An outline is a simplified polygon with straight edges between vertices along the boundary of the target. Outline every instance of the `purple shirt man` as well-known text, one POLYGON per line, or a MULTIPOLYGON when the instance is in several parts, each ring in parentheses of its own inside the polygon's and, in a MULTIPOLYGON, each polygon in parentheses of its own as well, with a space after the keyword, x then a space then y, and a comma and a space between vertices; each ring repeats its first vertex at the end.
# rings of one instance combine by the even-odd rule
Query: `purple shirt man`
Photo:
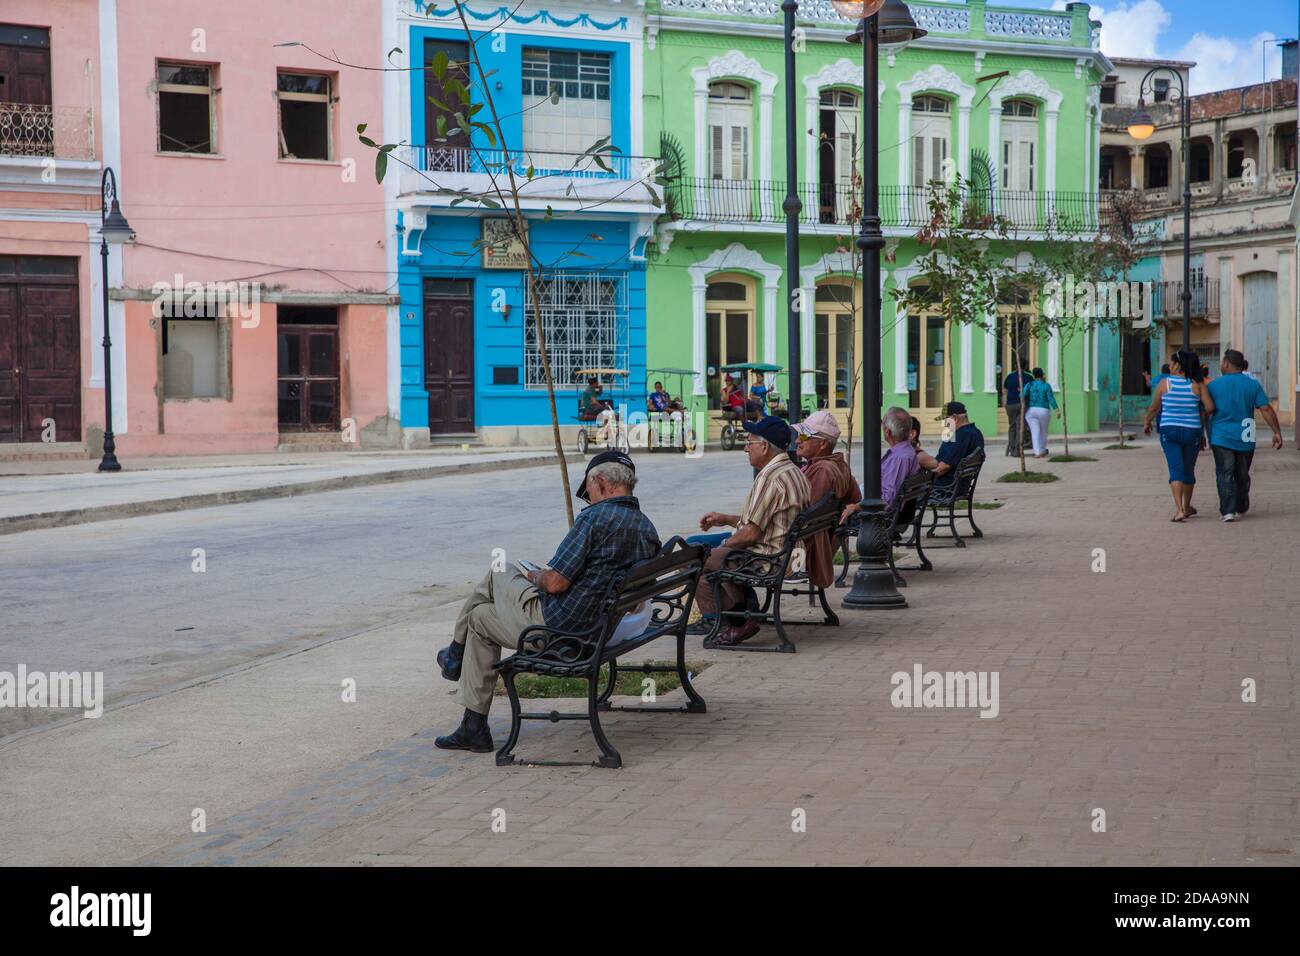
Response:
POLYGON ((891 444, 888 450, 881 460, 881 479, 882 497, 887 507, 891 505, 904 481, 919 471, 919 466, 915 450, 907 439, 891 444))

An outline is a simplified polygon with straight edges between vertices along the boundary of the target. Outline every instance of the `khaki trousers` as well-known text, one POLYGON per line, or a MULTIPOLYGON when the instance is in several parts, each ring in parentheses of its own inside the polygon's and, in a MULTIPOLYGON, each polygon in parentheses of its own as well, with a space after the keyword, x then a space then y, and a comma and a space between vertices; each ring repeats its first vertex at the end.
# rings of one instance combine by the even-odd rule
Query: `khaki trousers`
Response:
POLYGON ((485 715, 489 712, 498 675, 493 666, 500 661, 502 648, 517 649, 520 633, 529 626, 543 624, 542 594, 516 567, 503 571, 489 572, 466 601, 456 621, 454 640, 465 645, 461 674, 456 697, 457 702, 466 708, 485 715))

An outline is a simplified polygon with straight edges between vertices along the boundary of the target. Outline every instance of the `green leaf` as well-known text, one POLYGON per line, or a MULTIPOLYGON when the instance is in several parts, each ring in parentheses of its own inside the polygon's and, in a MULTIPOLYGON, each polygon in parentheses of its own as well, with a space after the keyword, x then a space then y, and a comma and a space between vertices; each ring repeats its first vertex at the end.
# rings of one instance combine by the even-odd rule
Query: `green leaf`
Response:
POLYGON ((534 177, 535 172, 533 165, 530 164, 527 168, 525 174, 527 180, 531 181, 534 177))
POLYGON ((550 205, 547 205, 545 209, 544 221, 550 221, 553 217, 554 214, 553 209, 550 205))
POLYGON ((443 82, 449 65, 449 59, 446 51, 439 51, 434 57, 430 65, 432 72, 439 82, 443 82))
POLYGON ((392 62, 391 58, 394 53, 402 53, 402 47, 394 47, 387 54, 386 58, 390 63, 392 62))
POLYGON ((486 196, 480 196, 479 200, 481 203, 489 208, 496 209, 501 208, 500 203, 486 196))
POLYGON ((373 148, 377 148, 377 144, 372 140, 368 137, 364 136, 360 136, 359 139, 362 144, 368 147, 373 148))
POLYGON ((441 138, 445 138, 446 134, 446 117, 442 114, 438 114, 435 118, 435 124, 437 135, 441 138))
POLYGON ((375 174, 377 183, 382 183, 384 179, 386 172, 388 157, 388 152, 383 149, 376 153, 375 168, 375 174))
POLYGON ((364 133, 368 126, 365 122, 357 125, 356 130, 358 134, 364 133))
POLYGON ((495 132, 489 125, 482 123, 474 123, 473 126, 484 134, 487 138, 490 146, 493 148, 497 148, 497 138, 495 132))

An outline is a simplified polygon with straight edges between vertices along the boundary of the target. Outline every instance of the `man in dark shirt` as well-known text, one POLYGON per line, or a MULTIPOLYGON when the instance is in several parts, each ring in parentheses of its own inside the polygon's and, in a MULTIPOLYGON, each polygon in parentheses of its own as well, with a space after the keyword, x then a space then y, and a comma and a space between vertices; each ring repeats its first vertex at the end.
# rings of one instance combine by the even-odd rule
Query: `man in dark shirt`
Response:
POLYGON ((466 708, 462 723, 451 735, 435 738, 438 748, 489 752, 495 748, 486 721, 497 679, 496 667, 503 647, 517 649, 520 635, 529 626, 538 625, 569 632, 590 632, 600 621, 604 600, 614 579, 633 565, 655 555, 661 547, 658 534, 632 494, 637 479, 632 459, 621 452, 607 451, 592 457, 576 496, 590 503, 578 516, 546 569, 526 570, 520 566, 490 571, 464 604, 456 622, 453 643, 436 655, 443 677, 458 682, 456 701, 466 708))
MULTIPOLYGON (((984 437, 978 428, 968 420, 966 406, 962 402, 952 401, 946 407, 946 414, 953 419, 953 433, 950 439, 942 443, 930 468, 936 474, 935 487, 940 488, 951 486, 954 479, 953 473, 961 461, 977 449, 983 450, 985 446, 984 437)), ((958 494, 964 493, 965 488, 957 488, 958 494)))
POLYGON ((1008 437, 1005 455, 1009 457, 1019 457, 1022 447, 1027 436, 1027 430, 1022 419, 1022 388, 1032 380, 1032 375, 1025 372, 1013 370, 1006 378, 1003 385, 1004 399, 1004 407, 1008 420, 1008 437))

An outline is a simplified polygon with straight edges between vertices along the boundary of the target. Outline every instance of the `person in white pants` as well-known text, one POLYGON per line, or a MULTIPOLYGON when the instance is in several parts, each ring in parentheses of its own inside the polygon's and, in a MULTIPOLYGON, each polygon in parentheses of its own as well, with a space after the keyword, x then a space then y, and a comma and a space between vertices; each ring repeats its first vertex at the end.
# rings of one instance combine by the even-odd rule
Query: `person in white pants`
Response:
POLYGON ((1057 402, 1050 384, 1046 382, 1044 371, 1040 368, 1033 368, 1033 380, 1024 387, 1023 394, 1026 421, 1030 430, 1034 455, 1035 458, 1047 458, 1047 431, 1051 412, 1056 410, 1058 419, 1060 415, 1057 402))

